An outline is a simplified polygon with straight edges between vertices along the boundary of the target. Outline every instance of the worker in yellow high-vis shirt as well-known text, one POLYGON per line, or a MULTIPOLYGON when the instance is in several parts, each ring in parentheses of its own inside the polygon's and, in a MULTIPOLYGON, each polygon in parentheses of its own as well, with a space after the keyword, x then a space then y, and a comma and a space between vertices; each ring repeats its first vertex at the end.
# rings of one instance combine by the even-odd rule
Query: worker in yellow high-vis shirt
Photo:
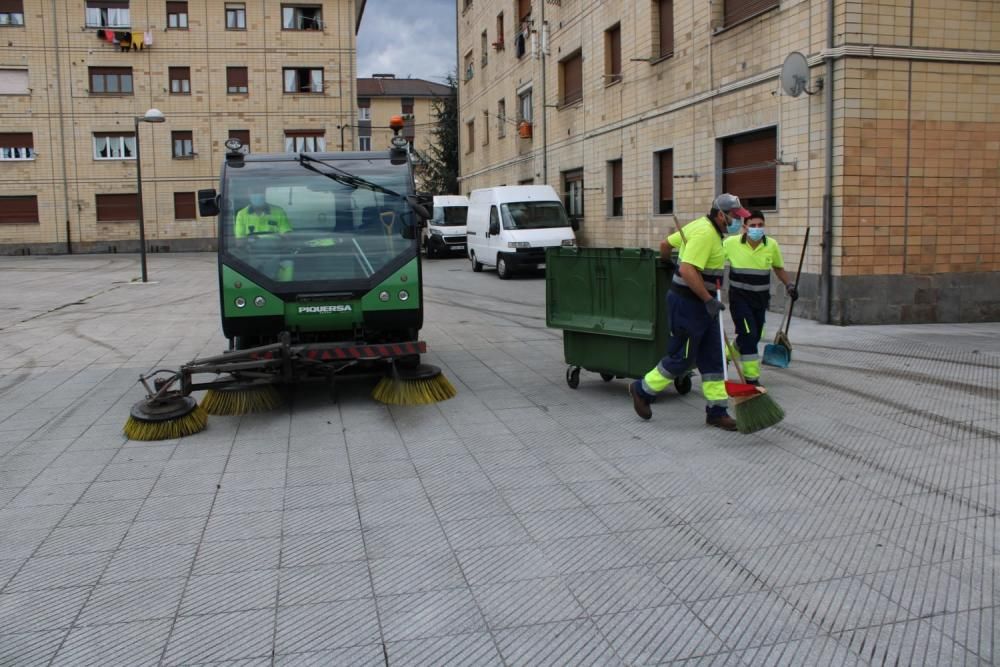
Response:
POLYGON ((688 223, 677 236, 681 238, 679 262, 666 298, 671 332, 666 356, 640 380, 632 382, 629 386, 635 412, 644 420, 652 417, 651 403, 657 395, 665 391, 674 379, 687 374, 696 365, 701 377, 702 390, 706 400, 706 424, 727 430, 736 430, 735 420, 727 413, 728 397, 724 382, 722 346, 718 319, 725 308, 716 296, 718 282, 722 279, 725 262, 722 242, 725 231, 732 228, 740 229, 743 218, 749 215, 735 195, 723 193, 716 198, 708 215, 688 223))
POLYGON ((745 379, 750 385, 759 383, 760 373, 759 342, 762 336, 770 298, 770 276, 772 271, 782 283, 789 297, 795 301, 799 296, 785 269, 779 243, 765 234, 765 217, 761 211, 753 210, 744 222, 742 233, 725 239, 723 245, 726 259, 730 266, 729 275, 729 306, 736 333, 735 346, 739 354, 745 379))

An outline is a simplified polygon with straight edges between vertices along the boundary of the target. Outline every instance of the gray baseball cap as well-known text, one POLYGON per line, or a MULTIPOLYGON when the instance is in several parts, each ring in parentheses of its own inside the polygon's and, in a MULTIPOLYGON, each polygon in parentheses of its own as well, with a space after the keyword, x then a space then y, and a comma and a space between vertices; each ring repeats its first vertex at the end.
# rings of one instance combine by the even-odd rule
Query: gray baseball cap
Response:
POLYGON ((728 193, 724 193, 717 196, 713 203, 713 208, 729 213, 734 216, 742 219, 746 219, 750 217, 750 212, 746 209, 742 207, 740 200, 737 196, 728 193))

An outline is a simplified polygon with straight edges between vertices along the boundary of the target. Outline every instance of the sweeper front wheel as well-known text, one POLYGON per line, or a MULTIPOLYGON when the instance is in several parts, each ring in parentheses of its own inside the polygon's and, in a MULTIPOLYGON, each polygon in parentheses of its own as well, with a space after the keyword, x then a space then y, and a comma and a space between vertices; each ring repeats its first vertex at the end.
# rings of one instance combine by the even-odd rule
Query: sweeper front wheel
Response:
POLYGON ((200 432, 207 426, 207 414, 192 397, 178 394, 170 394, 162 397, 146 398, 134 404, 131 409, 129 418, 123 430, 125 435, 132 440, 147 441, 174 439, 200 432))

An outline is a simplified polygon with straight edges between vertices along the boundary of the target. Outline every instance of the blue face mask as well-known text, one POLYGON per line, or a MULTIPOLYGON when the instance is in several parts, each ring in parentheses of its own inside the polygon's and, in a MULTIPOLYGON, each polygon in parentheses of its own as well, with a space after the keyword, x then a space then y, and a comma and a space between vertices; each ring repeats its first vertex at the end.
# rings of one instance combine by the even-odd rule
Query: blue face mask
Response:
POLYGON ((250 203, 253 207, 258 208, 263 207, 265 203, 265 197, 263 194, 255 193, 250 195, 249 199, 250 203))
POLYGON ((734 217, 729 224, 727 230, 728 234, 735 234, 739 233, 742 227, 742 219, 734 217))
POLYGON ((747 234, 748 238, 753 241, 760 241, 764 237, 765 233, 764 228, 760 227, 748 228, 747 234))

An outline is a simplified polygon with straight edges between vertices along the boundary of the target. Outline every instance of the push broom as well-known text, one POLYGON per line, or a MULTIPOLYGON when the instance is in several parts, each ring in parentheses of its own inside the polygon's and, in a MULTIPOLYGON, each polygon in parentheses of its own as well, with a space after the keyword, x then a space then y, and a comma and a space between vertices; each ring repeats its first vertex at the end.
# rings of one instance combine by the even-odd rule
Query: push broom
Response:
MULTIPOLYGON (((723 362, 723 372, 727 394, 733 401, 737 430, 743 434, 754 433, 779 423, 784 417, 784 411, 767 392, 765 388, 747 383, 737 354, 733 353, 732 358, 740 379, 740 383, 729 381, 728 366, 725 362, 726 350, 731 348, 725 332, 720 310, 718 321, 723 362)), ((721 281, 717 281, 717 298, 721 305, 721 281)))

